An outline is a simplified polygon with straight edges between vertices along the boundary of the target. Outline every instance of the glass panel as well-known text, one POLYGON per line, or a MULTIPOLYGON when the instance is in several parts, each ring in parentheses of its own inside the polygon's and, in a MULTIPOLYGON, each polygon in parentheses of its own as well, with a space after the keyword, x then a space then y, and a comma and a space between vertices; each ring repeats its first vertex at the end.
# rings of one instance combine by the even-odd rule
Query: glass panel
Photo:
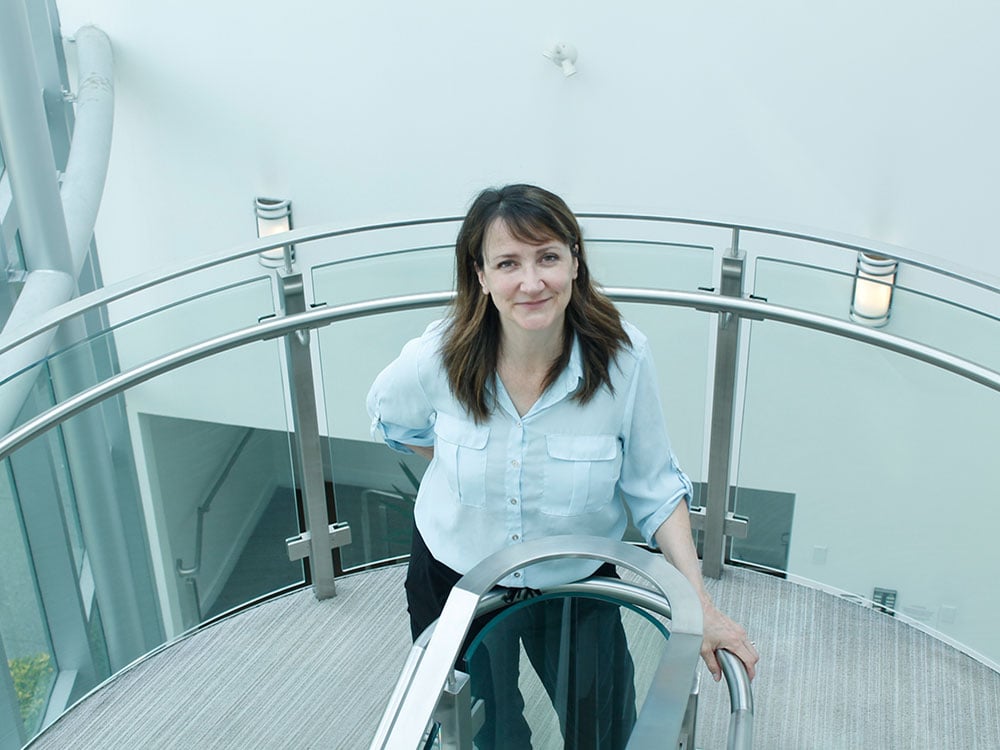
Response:
POLYGON ((29 736, 39 729, 56 674, 56 666, 46 627, 12 480, 9 470, 9 462, 4 461, 0 473, 0 636, 2 640, 26 732, 29 736))
MULTIPOLYGON (((633 303, 616 303, 624 318, 636 326, 648 337, 656 365, 663 409, 673 449, 683 469, 697 485, 705 479, 703 463, 705 434, 705 408, 710 360, 710 345, 715 316, 690 309, 633 303)), ((593 278, 603 286, 685 290, 694 292, 700 287, 713 287, 714 254, 711 247, 696 245, 596 239, 587 244, 593 278)), ((640 533, 630 524, 625 536, 628 541, 645 542, 640 533)))
MULTIPOLYGON (((275 314, 271 278, 257 278, 191 297, 191 290, 176 288, 178 281, 140 293, 136 297, 111 303, 108 307, 113 329, 74 336, 75 342, 60 346, 63 334, 57 340, 58 349, 47 359, 54 392, 60 402, 98 383, 97 371, 112 351, 119 371, 125 371, 162 355, 231 331, 255 325, 260 319, 275 314), (164 299, 172 291, 186 295, 176 302, 161 306, 155 300, 164 299)), ((83 327, 76 319, 62 325, 61 331, 82 331, 83 327)), ((39 362, 27 368, 25 377, 39 377, 43 363, 39 362)), ((37 413, 25 412, 19 418, 23 421, 34 417, 37 413)), ((196 282, 203 285, 206 280, 199 277, 196 282)))
MULTIPOLYGON (((1000 371, 1000 347, 996 346, 996 339, 1000 332, 1000 321, 981 310, 959 306, 938 297, 897 284, 893 292, 890 319, 878 330, 928 345, 1000 371)), ((787 262, 761 259, 756 262, 754 294, 766 298, 769 302, 822 314, 841 320, 849 320, 854 280, 853 275, 787 262)), ((990 295, 982 289, 962 289, 963 292, 976 292, 984 309, 990 305, 990 295)), ((904 278, 907 269, 902 263, 897 277, 904 278)), ((1000 304, 993 295, 992 306, 1000 304)), ((930 285, 933 279, 924 279, 923 283, 930 285)), ((956 291, 950 288, 943 291, 956 291)))
POLYGON ((589 258, 588 264, 594 280, 604 286, 613 286, 694 291, 701 287, 713 287, 714 283, 712 274, 714 255, 712 248, 677 244, 614 240, 587 240, 586 247, 589 258))
MULTIPOLYGON (((348 570, 379 561, 392 560, 409 554, 412 525, 412 505, 427 461, 419 457, 399 454, 372 440, 365 405, 367 392, 378 373, 395 358, 407 340, 419 336, 430 323, 444 316, 443 308, 387 314, 340 322, 317 331, 330 461, 326 468, 328 491, 335 498, 330 514, 339 521, 346 521, 352 529, 353 543, 339 550, 341 567, 348 570)), ((426 292, 448 291, 453 288, 454 246, 436 245, 313 267, 315 300, 332 305, 426 292)))
MULTIPOLYGON (((806 579, 870 602, 879 588, 886 607, 924 629, 933 630, 996 663, 1000 660, 1000 604, 992 592, 1000 555, 989 520, 995 515, 996 482, 991 468, 995 463, 996 425, 1000 423, 1000 394, 923 363, 851 341, 794 327, 766 323, 752 323, 738 479, 736 511, 750 515, 750 528, 772 522, 756 510, 777 514, 787 529, 787 570, 790 577, 806 579), (760 503, 760 492, 784 499, 776 504, 760 503)), ((735 547, 733 558, 744 559, 735 547)))
POLYGON ((337 305, 388 297, 428 292, 448 291, 454 287, 454 246, 433 246, 313 267, 313 280, 316 303, 337 305))
POLYGON ((512 606, 492 618, 473 639, 466 652, 464 665, 471 678, 473 695, 486 702, 485 723, 476 738, 476 747, 583 747, 624 748, 670 635, 662 623, 641 610, 595 596, 543 595, 512 606))
POLYGON ((168 621, 176 632, 261 596, 304 581, 303 565, 289 560, 285 540, 299 533, 297 501, 279 342, 271 341, 248 345, 184 367, 128 391, 127 401, 140 435, 140 482, 148 482, 148 497, 144 498, 147 524, 156 528, 152 534, 154 563, 166 574, 168 621))
POLYGON ((444 311, 432 309, 390 314, 343 322, 321 329, 317 333, 320 354, 331 460, 327 480, 335 497, 336 520, 348 522, 352 529, 353 543, 340 549, 342 567, 348 569, 409 554, 412 523, 412 504, 428 461, 418 456, 404 456, 371 439, 365 400, 368 390, 380 370, 396 357, 406 341, 419 335, 430 322, 441 317, 444 311))
POLYGON ((890 320, 882 330, 909 339, 918 341, 1000 372, 1000 346, 997 341, 1000 336, 1000 321, 981 311, 960 307, 898 286, 893 296, 890 320))

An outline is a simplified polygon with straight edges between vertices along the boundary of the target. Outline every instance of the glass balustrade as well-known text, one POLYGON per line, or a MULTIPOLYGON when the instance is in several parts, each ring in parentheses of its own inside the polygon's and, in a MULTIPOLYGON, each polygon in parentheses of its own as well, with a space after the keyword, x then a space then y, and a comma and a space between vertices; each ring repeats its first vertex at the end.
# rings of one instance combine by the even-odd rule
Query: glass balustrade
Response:
MULTIPOLYGON (((352 569, 376 562, 401 558, 409 554, 413 502, 427 461, 419 456, 402 456, 373 441, 365 405, 366 393, 380 370, 396 357, 405 342, 420 335, 429 324, 445 315, 445 308, 438 307, 342 321, 317 331, 325 409, 325 424, 331 467, 329 480, 334 497, 336 520, 350 523, 354 542, 339 551, 343 568, 352 569), (345 352, 360 352, 363 344, 364 357, 353 357, 349 367, 343 367, 345 352)), ((321 265, 313 269, 312 278, 316 299, 330 306, 387 297, 451 290, 453 283, 454 247, 430 246, 353 261, 321 265)))
POLYGON ((174 613, 175 633, 248 601, 304 580, 302 564, 290 561, 284 540, 298 535, 301 499, 292 459, 290 420, 279 341, 253 343, 188 365, 130 389, 125 393, 133 425, 145 512, 157 530, 151 555, 165 577, 166 610, 174 613))
MULTIPOLYGON (((1000 302, 1000 295, 976 285, 966 285, 967 302, 961 304, 939 296, 942 291, 956 292, 957 280, 933 278, 923 269, 909 267, 901 261, 891 297, 890 319, 879 330, 947 352, 995 370, 1000 370, 1000 349, 994 341, 1000 320, 995 309, 1000 302), (907 278, 912 279, 913 286, 907 286, 907 278)), ((758 258, 755 264, 754 294, 773 303, 824 315, 841 320, 849 320, 854 286, 854 273, 771 258, 758 258)))
MULTIPOLYGON (((771 541, 780 545, 779 559, 769 564, 790 575, 857 596, 861 601, 879 600, 883 607, 941 633, 995 662, 1000 661, 1000 640, 991 624, 998 615, 990 589, 992 572, 1000 562, 991 539, 995 490, 990 471, 1000 416, 1000 395, 954 375, 890 352, 806 330, 763 322, 751 326, 735 511, 750 518, 750 528, 777 529, 771 541)), ((733 560, 762 563, 751 545, 733 546, 733 560)))
MULTIPOLYGON (((15 560, 2 581, 18 590, 0 623, 7 660, 24 656, 14 633, 33 632, 29 651, 48 654, 55 679, 60 637, 43 599, 52 561, 30 538, 38 518, 17 515, 43 494, 58 525, 70 582, 62 584, 86 612, 78 627, 90 644, 86 665, 91 682, 122 665, 109 632, 119 626, 124 599, 109 594, 110 574, 122 560, 143 561, 131 574, 131 600, 147 610, 140 626, 157 643, 256 597, 308 580, 308 565, 289 562, 284 540, 304 530, 285 346, 280 338, 247 344, 143 381, 36 437, 6 460, 8 488, 1 487, 3 552, 15 560)), ((730 558, 871 601, 996 664, 1000 661, 988 575, 997 561, 990 551, 990 452, 1000 418, 1000 393, 916 360, 841 337, 765 320, 744 323, 739 363, 734 512, 750 518, 750 534, 729 544, 730 558)), ((350 524, 354 542, 335 553, 342 570, 408 555, 412 505, 425 461, 393 453, 370 437, 364 395, 378 371, 445 309, 440 306, 340 320, 311 331, 330 518, 350 524)), ((97 308, 110 327, 85 335, 60 333, 52 356, 35 367, 40 375, 19 423, 114 375, 209 338, 269 321, 280 308, 278 280, 249 257, 136 292, 97 308)), ((454 222, 324 238, 295 246, 308 301, 315 311, 379 298, 452 289, 454 222)), ((621 311, 650 338, 674 450, 696 484, 706 481, 712 372, 718 316, 687 300, 675 306, 621 301, 621 311)), ((617 240, 608 220, 587 219, 598 230, 588 245, 593 276, 606 287, 672 290, 688 294, 718 287, 719 266, 731 239, 729 228, 660 226, 644 240, 628 221, 617 240)), ((973 284, 975 304, 957 304, 947 297, 965 282, 903 265, 885 332, 941 349, 997 370, 996 293, 973 284)), ((814 243, 796 259, 789 248, 803 241, 760 235, 746 242, 753 293, 775 304, 848 321, 856 251, 814 243)))
MULTIPOLYGON (((57 403, 67 399, 117 372, 138 366, 171 352, 255 323, 276 313, 271 277, 259 277, 197 292, 175 281, 122 300, 117 300, 66 320, 52 344, 52 353, 13 374, 8 380, 24 378, 51 378, 57 403), (111 322, 107 327, 96 330, 83 324, 84 318, 99 314, 111 322), (186 295, 171 301, 168 295, 185 293, 186 295)), ((201 379, 219 381, 211 367, 202 372, 192 371, 192 387, 199 388, 201 379)), ((228 268, 226 274, 213 273, 210 279, 199 278, 196 287, 228 279, 237 269, 228 268)), ((37 414, 23 409, 18 424, 37 414)), ((261 269, 243 264, 250 272, 257 273, 261 269)))
POLYGON ((486 700, 485 723, 476 738, 477 747, 592 747, 624 748, 643 704, 664 650, 669 647, 667 626, 654 615, 636 607, 593 596, 558 594, 537 597, 511 606, 492 619, 471 639, 461 664, 470 674, 473 698, 486 700))
POLYGON ((0 585, 0 641, 12 681, 21 721, 27 733, 32 734, 39 729, 55 677, 57 668, 40 599, 31 556, 26 543, 16 490, 8 462, 4 462, 0 480, 0 585))

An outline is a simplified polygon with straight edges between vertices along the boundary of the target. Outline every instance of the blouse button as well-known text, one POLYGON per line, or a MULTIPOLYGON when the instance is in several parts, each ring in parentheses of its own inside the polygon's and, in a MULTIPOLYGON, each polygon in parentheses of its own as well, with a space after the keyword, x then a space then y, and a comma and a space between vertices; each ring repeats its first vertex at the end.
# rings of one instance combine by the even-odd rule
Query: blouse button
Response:
POLYGON ((513 468, 518 468, 519 466, 519 461, 515 459, 511 461, 511 464, 513 468))
POLYGON ((516 541, 519 539, 519 535, 517 534, 513 534, 512 536, 512 540, 515 541, 516 541))
POLYGON ((519 502, 518 501, 517 498, 510 498, 510 504, 515 505, 519 502))
POLYGON ((521 577, 521 573, 520 572, 516 572, 512 575, 516 578, 520 578, 521 577))

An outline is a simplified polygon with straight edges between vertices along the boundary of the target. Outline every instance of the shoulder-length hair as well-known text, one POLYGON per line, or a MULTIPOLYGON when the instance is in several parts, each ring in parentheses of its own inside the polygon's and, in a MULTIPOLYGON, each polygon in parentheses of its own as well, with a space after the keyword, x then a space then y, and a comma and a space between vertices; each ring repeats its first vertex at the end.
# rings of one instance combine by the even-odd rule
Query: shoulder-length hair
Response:
POLYGON ((452 393, 477 422, 485 421, 496 404, 488 399, 489 386, 496 386, 500 342, 500 321, 498 312, 490 297, 481 293, 477 271, 484 267, 483 244, 488 229, 497 221, 502 221, 513 237, 535 245, 554 239, 567 245, 579 263, 565 317, 562 351, 547 374, 542 388, 550 386, 569 363, 574 337, 580 342, 584 380, 572 397, 579 403, 587 403, 603 385, 613 389, 609 368, 622 346, 631 344, 618 311, 610 300, 596 289, 589 274, 583 240, 577 220, 564 201, 553 193, 532 185, 516 184, 483 190, 474 200, 459 231, 456 243, 456 295, 442 340, 442 358, 452 393))

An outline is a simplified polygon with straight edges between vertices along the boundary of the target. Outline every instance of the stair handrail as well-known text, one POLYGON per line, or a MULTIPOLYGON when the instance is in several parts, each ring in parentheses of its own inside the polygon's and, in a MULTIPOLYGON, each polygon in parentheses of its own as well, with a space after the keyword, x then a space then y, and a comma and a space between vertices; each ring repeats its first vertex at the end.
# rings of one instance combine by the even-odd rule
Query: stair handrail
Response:
POLYGON ((662 557, 620 541, 590 536, 556 536, 545 539, 534 540, 502 550, 486 558, 456 583, 426 645, 414 647, 373 740, 371 748, 416 748, 436 707, 442 691, 451 676, 463 641, 480 607, 480 602, 504 577, 526 566, 557 559, 580 558, 609 562, 629 570, 647 580, 661 597, 667 600, 671 619, 670 646, 663 654, 643 710, 639 714, 632 736, 635 747, 646 747, 649 741, 662 745, 664 738, 679 735, 683 715, 661 710, 667 705, 686 706, 691 677, 697 668, 702 640, 702 607, 690 583, 662 557))
MULTIPOLYGON (((164 373, 182 366, 251 342, 274 339, 297 330, 318 328, 335 322, 385 313, 443 306, 454 297, 454 292, 430 292, 313 309, 299 314, 266 319, 256 324, 191 345, 154 359, 111 377, 64 400, 0 437, 0 460, 52 427, 65 421, 93 405, 164 373)), ((723 296, 715 293, 609 287, 604 290, 612 300, 694 308, 707 312, 728 313, 756 320, 771 320, 829 333, 866 343, 922 361, 966 378, 1000 393, 1000 373, 963 358, 893 334, 823 315, 777 305, 759 300, 723 296)))

